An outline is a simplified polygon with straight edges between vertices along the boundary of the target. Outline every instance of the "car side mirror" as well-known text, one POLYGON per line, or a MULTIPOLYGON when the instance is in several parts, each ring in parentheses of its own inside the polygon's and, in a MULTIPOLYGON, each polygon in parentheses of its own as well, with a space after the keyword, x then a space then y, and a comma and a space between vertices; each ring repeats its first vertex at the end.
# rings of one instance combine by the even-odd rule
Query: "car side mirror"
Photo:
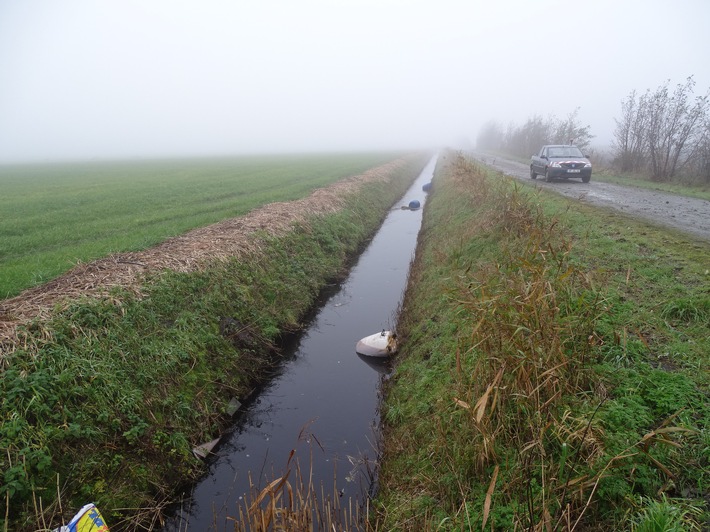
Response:
POLYGON ((547 156, 545 155, 541 155, 540 158, 543 159, 547 159, 547 156))

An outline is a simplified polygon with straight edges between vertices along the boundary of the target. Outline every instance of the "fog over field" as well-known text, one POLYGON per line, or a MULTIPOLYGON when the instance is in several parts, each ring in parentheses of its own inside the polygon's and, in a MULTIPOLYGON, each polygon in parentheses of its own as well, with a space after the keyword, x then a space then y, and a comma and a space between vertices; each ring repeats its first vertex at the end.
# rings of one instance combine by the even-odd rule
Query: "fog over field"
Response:
POLYGON ((1 0, 0 9, 0 163, 18 161, 348 150, 393 149, 467 145, 474 142, 480 126, 493 118, 503 124, 523 122, 532 115, 564 117, 579 107, 579 121, 590 125, 597 146, 607 145, 622 101, 632 90, 654 89, 669 79, 673 87, 693 74, 699 96, 710 87, 710 1, 706 0, 495 0, 182 0, 1 0))

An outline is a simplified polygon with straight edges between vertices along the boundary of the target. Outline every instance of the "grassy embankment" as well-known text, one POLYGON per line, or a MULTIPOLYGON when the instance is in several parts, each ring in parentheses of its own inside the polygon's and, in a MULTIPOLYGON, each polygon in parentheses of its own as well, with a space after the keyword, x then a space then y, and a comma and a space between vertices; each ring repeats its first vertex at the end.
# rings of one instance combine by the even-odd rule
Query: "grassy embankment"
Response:
POLYGON ((369 183, 347 199, 347 207, 337 213, 313 219, 283 237, 262 236, 254 253, 248 259, 216 264, 204 271, 190 274, 164 273, 146 282, 140 299, 131 292, 115 291, 109 299, 77 301, 55 314, 50 321, 31 325, 28 345, 37 345, 37 351, 16 350, 6 362, 0 385, 0 466, 4 474, 0 495, 0 530, 33 530, 55 526, 88 500, 97 503, 113 531, 131 528, 137 523, 150 524, 179 484, 192 480, 204 470, 190 452, 193 446, 216 437, 228 419, 227 404, 231 397, 243 398, 277 361, 279 335, 299 329, 299 321, 312 306, 325 284, 341 276, 346 263, 378 225, 388 209, 406 189, 426 162, 425 157, 411 157, 406 167, 394 172, 387 181, 369 183))
POLYGON ((571 530, 699 530, 707 526, 710 485, 710 328, 710 246, 681 235, 652 228, 620 214, 598 210, 529 188, 450 153, 438 166, 433 191, 427 203, 419 246, 398 328, 403 348, 383 406, 385 445, 375 526, 379 530, 571 530))
POLYGON ((114 253, 144 249, 191 229, 243 214, 266 202, 287 201, 303 197, 315 189, 395 158, 394 154, 372 154, 327 155, 111 162, 0 166, 0 298, 10 297, 29 287, 43 283, 70 269, 77 261, 88 261, 114 253))

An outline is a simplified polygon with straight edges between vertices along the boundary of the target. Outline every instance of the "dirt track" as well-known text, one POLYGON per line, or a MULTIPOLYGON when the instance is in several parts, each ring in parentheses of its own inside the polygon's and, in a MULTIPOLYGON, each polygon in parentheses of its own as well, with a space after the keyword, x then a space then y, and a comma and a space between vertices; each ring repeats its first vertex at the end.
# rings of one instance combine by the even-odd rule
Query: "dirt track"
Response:
MULTIPOLYGON (((558 181, 549 184, 538 178, 534 183, 539 186, 592 205, 615 209, 648 221, 653 224, 670 227, 710 242, 710 201, 633 187, 629 187, 596 181, 592 174, 592 182, 585 184, 580 180, 558 181)), ((471 153, 474 158, 513 177, 529 182, 533 182, 530 178, 529 165, 488 155, 471 153)))

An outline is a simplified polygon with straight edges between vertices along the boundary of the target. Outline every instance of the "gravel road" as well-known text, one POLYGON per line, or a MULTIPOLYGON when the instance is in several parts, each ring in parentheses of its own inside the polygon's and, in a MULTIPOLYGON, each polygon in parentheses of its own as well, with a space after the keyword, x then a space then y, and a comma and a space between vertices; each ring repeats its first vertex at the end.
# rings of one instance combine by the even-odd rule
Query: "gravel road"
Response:
MULTIPOLYGON (((593 175, 590 183, 584 184, 581 180, 559 181, 548 183, 539 177, 534 183, 541 188, 547 188, 565 196, 573 198, 588 204, 616 209, 639 218, 644 219, 654 224, 673 228, 710 242, 710 200, 691 198, 662 192, 595 181, 593 175)), ((531 182, 529 165, 488 155, 470 153, 472 157, 512 177, 531 182)))

